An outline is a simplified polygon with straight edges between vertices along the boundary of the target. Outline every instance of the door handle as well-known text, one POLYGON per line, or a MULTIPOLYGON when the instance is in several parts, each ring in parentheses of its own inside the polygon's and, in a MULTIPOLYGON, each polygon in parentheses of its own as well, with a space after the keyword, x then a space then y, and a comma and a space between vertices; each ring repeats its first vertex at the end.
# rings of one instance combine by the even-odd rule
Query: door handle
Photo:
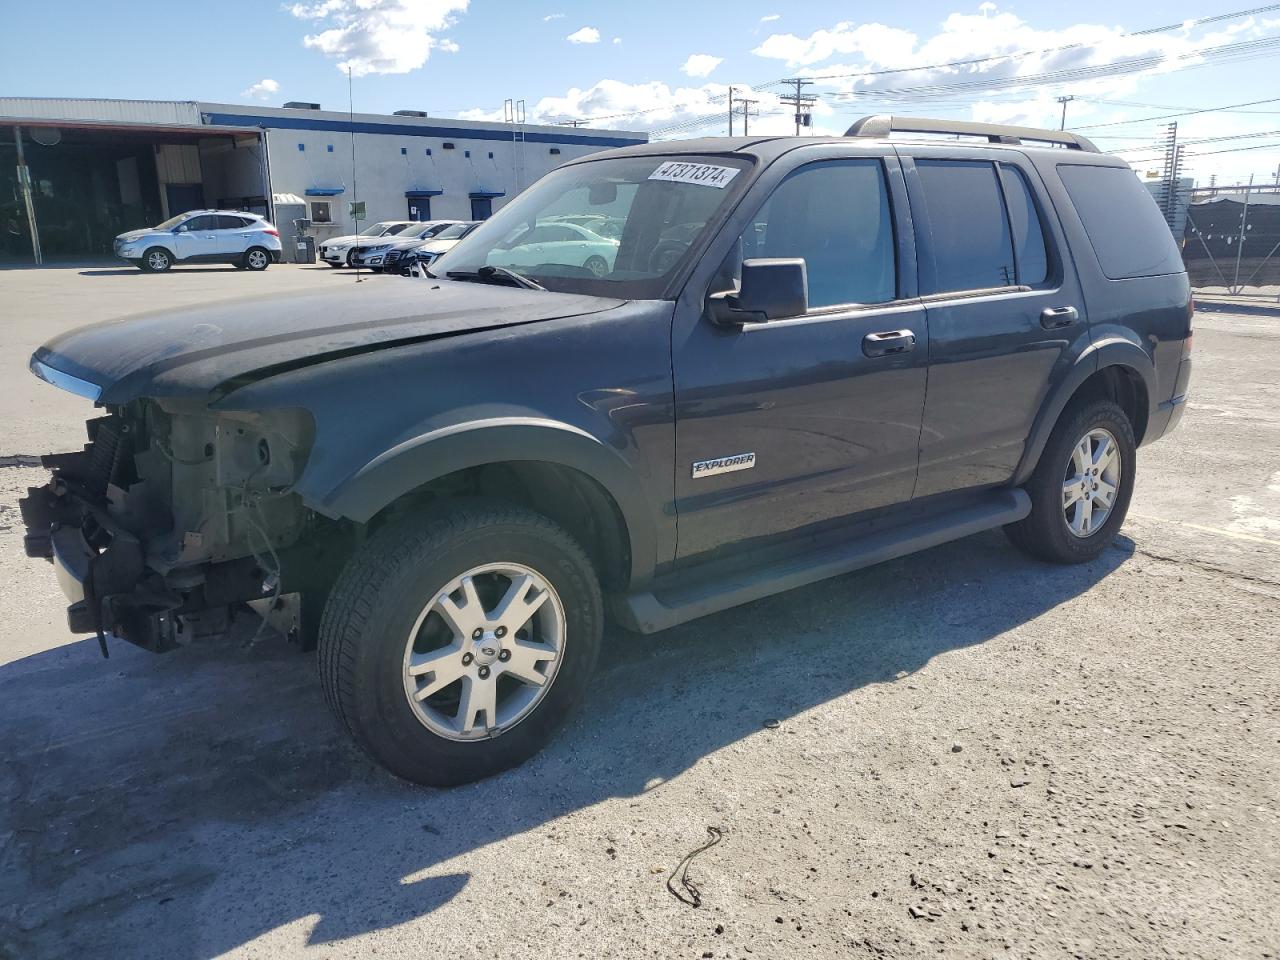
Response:
POLYGON ((891 355, 908 353, 914 349, 916 342, 914 332, 908 329, 872 333, 865 336, 862 342, 862 349, 865 356, 873 358, 891 355))
POLYGON ((1040 318, 1040 325, 1046 329, 1053 329, 1065 327, 1075 323, 1080 318, 1077 310, 1073 305, 1054 308, 1048 308, 1042 311, 1040 318))

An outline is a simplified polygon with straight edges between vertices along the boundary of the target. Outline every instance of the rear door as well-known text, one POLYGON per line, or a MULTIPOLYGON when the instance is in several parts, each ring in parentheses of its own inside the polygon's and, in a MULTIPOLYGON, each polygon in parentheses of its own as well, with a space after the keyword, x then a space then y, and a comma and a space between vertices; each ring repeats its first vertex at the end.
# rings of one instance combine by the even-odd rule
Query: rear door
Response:
POLYGON ((928 387, 923 419, 917 497, 1009 483, 1024 450, 1036 416, 1053 382, 1065 373, 1088 342, 1087 319, 1081 289, 1058 222, 1035 168, 1016 150, 900 146, 916 232, 921 292, 927 309, 930 340, 928 387))
POLYGON ((689 562, 910 500, 915 479, 928 350, 925 310, 915 297, 915 270, 904 185, 895 157, 849 156, 800 164, 778 180, 771 170, 742 201, 750 217, 734 217, 738 234, 713 289, 728 289, 744 258, 803 257, 807 263, 809 310, 802 316, 734 327, 719 326, 695 312, 678 313, 673 348, 676 406, 676 484, 679 562, 689 562), (900 352, 881 352, 873 335, 902 332, 900 352))
POLYGON ((217 216, 217 236, 216 245, 218 254, 229 257, 244 253, 250 246, 254 245, 252 226, 255 222, 243 217, 223 214, 217 216))

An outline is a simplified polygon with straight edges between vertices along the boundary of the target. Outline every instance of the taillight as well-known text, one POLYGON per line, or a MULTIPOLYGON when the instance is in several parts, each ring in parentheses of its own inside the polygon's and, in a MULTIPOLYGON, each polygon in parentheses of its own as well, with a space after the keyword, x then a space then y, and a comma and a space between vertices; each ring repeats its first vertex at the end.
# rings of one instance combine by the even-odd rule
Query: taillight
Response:
POLYGON ((279 231, 275 228, 267 228, 263 231, 267 234, 278 238, 280 236, 279 231))

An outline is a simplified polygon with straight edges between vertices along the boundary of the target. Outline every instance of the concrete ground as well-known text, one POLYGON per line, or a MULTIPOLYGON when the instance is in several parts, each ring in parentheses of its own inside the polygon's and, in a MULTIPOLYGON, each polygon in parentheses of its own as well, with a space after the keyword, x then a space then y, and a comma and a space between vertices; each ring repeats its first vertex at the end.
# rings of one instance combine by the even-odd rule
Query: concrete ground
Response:
MULTIPOLYGON (((1194 396, 1179 432, 1140 453, 1140 480, 1124 535, 1098 562, 1070 569, 1029 563, 992 532, 638 640, 612 632, 594 694, 552 747, 517 771, 457 790, 433 791, 395 782, 349 747, 324 708, 313 661, 278 642, 190 649, 157 657, 118 643, 104 662, 94 641, 68 638, 51 569, 22 556, 16 499, 42 472, 25 466, 0 466, 0 957, 502 957, 887 957, 1280 958, 1280 465, 1280 318, 1216 313, 1197 319, 1194 396), (689 868, 704 903, 694 910, 666 891, 667 876, 711 827, 724 835, 689 868)), ((276 267, 259 276, 214 269, 154 277, 117 270, 3 272, 0 284, 0 462, 79 442, 86 404, 39 383, 23 369, 31 347, 70 326, 147 307, 352 280, 325 268, 276 267)))

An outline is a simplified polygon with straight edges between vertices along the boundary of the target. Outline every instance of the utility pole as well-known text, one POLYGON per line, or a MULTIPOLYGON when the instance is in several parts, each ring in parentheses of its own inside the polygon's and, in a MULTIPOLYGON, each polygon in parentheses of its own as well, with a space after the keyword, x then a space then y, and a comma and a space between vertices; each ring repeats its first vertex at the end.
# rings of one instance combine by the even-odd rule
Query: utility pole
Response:
POLYGON ((749 135, 749 121, 750 111, 752 107, 757 105, 759 101, 743 98, 739 98, 738 102, 742 105, 743 127, 743 136, 749 135))
POLYGON ((811 127, 811 109, 817 98, 815 95, 808 95, 803 93, 803 87, 812 85, 813 81, 800 78, 792 78, 781 81, 782 83, 794 85, 796 94, 779 97, 782 103, 793 106, 795 111, 795 132, 798 137, 801 132, 801 127, 811 127))
POLYGON ((1065 130, 1065 124, 1067 108, 1067 104, 1076 98, 1072 95, 1065 95, 1056 98, 1056 101, 1062 105, 1061 119, 1060 124, 1060 130, 1065 130))
MULTIPOLYGON (((349 97, 349 123, 351 142, 352 181, 352 193, 351 210, 353 218, 354 233, 359 238, 360 205, 358 199, 357 175, 356 152, 356 140, 353 116, 353 91, 352 68, 348 63, 349 97)), ((361 250, 358 238, 355 242, 356 259, 356 283, 363 282, 360 270, 360 264, 358 258, 361 250)))
POLYGON ((1177 234, 1175 228, 1177 224, 1179 209, 1179 183, 1181 178, 1182 154, 1178 141, 1176 120, 1166 125, 1163 141, 1164 158, 1161 178, 1160 199, 1159 205, 1172 233, 1177 234))
POLYGON ((732 137, 734 133, 734 107, 733 86, 728 87, 728 119, 729 125, 728 132, 728 136, 732 137))

